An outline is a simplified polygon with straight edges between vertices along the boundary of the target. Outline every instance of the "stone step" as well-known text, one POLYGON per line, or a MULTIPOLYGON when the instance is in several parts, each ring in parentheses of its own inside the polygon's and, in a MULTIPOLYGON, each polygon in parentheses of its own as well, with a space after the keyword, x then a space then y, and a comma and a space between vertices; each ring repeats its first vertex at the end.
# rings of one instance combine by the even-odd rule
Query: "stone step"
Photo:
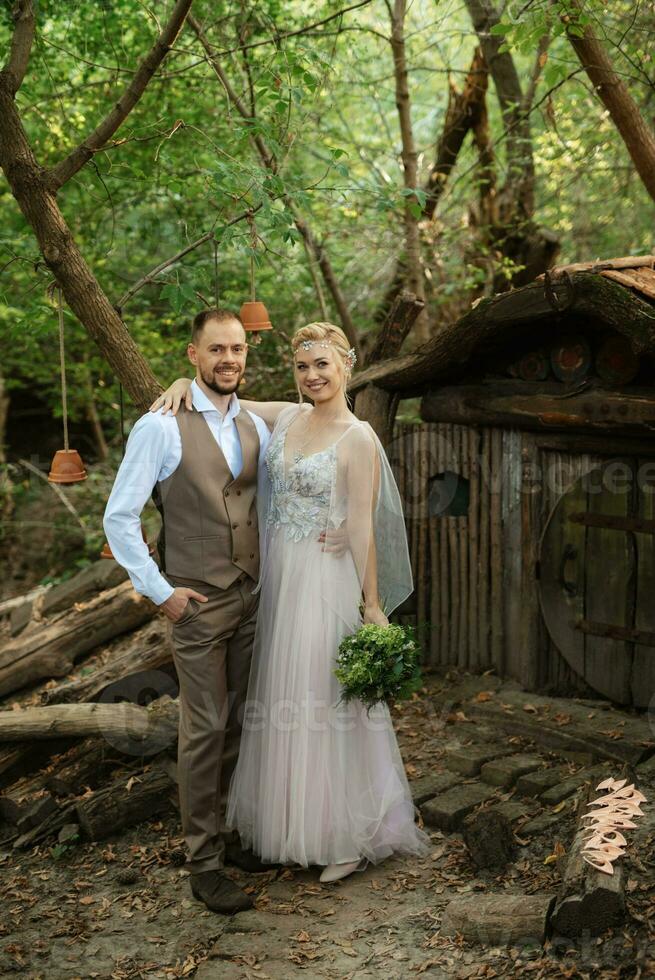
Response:
POLYGON ((525 773, 518 778, 516 785, 517 792, 523 796, 532 797, 538 797, 545 791, 560 782, 569 777, 570 773, 568 769, 564 766, 559 766, 551 768, 534 770, 528 773, 525 773))
MULTIPOLYGON (((519 831, 517 832, 519 837, 535 837, 545 833, 558 824, 562 824, 563 813, 556 814, 551 811, 545 811, 538 814, 521 826, 519 831)), ((550 840, 550 834, 548 839, 550 840)))
POLYGON ((572 795, 584 782, 591 782, 594 787, 604 778, 617 769, 610 763, 603 763, 593 767, 583 769, 546 790, 538 798, 543 805, 553 806, 572 795))
POLYGON ((447 773, 431 773, 410 782, 410 788, 415 806, 420 806, 428 800, 458 784, 461 781, 458 775, 449 772, 447 773))
POLYGON ((453 831, 459 828, 464 818, 479 804, 493 798, 496 792, 490 788, 477 782, 458 785, 428 801, 421 808, 421 814, 426 824, 447 831, 453 831))
POLYGON ((521 800, 509 799, 493 805, 493 809, 498 811, 506 817, 512 823, 519 819, 526 817, 531 809, 531 805, 521 800))
POLYGON ((462 703, 462 710, 467 717, 494 728, 497 734, 502 731, 530 737, 540 746, 577 761, 585 763, 591 759, 606 759, 616 762, 628 762, 633 765, 646 760, 653 750, 654 739, 647 717, 629 715, 619 709, 595 710, 572 700, 539 695, 510 689, 504 684, 501 689, 488 700, 481 702, 472 699, 462 703))
POLYGON ((489 745, 475 745, 461 746, 447 751, 444 758, 444 762, 447 768, 464 776, 469 777, 478 775, 483 764, 511 753, 511 749, 500 743, 489 745))
POLYGON ((541 756, 524 754, 516 754, 484 763, 481 768, 481 778, 489 784, 506 788, 513 786, 517 779, 522 775, 542 767, 545 761, 541 756))

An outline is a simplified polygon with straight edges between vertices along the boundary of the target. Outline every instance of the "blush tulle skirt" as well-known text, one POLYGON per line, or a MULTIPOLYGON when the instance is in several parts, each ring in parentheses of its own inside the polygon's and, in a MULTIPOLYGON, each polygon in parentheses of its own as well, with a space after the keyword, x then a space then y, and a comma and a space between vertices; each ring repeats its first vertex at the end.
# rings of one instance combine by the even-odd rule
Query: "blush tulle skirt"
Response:
POLYGON ((230 784, 226 814, 227 826, 238 830, 242 843, 266 861, 307 866, 354 861, 363 856, 376 863, 394 853, 424 855, 429 847, 429 837, 415 825, 413 802, 387 706, 377 705, 368 713, 360 701, 339 705, 340 686, 333 672, 340 640, 360 626, 358 578, 350 554, 338 558, 322 551, 315 534, 292 541, 281 526, 273 532, 263 573, 252 666, 238 761, 230 784))

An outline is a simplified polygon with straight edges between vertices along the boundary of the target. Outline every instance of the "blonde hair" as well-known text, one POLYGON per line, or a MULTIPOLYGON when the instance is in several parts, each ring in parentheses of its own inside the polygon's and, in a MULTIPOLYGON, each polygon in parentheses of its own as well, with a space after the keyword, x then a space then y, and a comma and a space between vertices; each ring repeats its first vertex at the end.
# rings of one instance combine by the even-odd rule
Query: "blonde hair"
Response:
MULTIPOLYGON (((345 333, 340 327, 328 322, 313 322, 297 329, 291 340, 291 352, 295 355, 302 343, 329 343, 337 355, 337 363, 341 366, 344 392, 354 363, 353 352, 351 345, 345 333)), ((296 384, 301 404, 304 400, 303 395, 297 380, 296 384)))

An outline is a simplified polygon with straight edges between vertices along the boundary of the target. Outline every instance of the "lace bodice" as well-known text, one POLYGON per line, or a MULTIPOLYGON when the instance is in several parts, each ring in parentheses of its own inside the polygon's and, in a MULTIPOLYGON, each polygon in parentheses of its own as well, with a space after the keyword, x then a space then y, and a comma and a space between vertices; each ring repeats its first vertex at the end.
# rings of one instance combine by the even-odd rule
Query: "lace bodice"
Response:
POLYGON ((323 450, 301 458, 297 461, 290 463, 286 473, 284 460, 286 426, 273 436, 266 454, 266 462, 271 485, 271 498, 267 521, 268 526, 285 528, 287 537, 297 542, 309 534, 327 527, 329 516, 331 495, 335 477, 337 461, 336 445, 332 445, 323 450))

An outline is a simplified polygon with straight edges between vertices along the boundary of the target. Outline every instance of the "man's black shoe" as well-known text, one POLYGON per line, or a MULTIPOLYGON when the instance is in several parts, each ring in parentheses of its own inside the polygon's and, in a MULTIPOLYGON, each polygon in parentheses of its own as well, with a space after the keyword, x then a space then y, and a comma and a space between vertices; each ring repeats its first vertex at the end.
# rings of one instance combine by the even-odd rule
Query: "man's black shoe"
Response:
POLYGON ((252 851, 243 849, 239 844, 233 843, 226 844, 224 859, 226 864, 234 865, 244 871, 252 873, 263 872, 273 870, 280 866, 274 864, 262 862, 252 851))
POLYGON ((217 869, 190 875, 191 890, 194 897, 204 902, 207 907, 213 911, 228 914, 246 910, 252 908, 254 903, 250 896, 243 892, 223 871, 217 869))

